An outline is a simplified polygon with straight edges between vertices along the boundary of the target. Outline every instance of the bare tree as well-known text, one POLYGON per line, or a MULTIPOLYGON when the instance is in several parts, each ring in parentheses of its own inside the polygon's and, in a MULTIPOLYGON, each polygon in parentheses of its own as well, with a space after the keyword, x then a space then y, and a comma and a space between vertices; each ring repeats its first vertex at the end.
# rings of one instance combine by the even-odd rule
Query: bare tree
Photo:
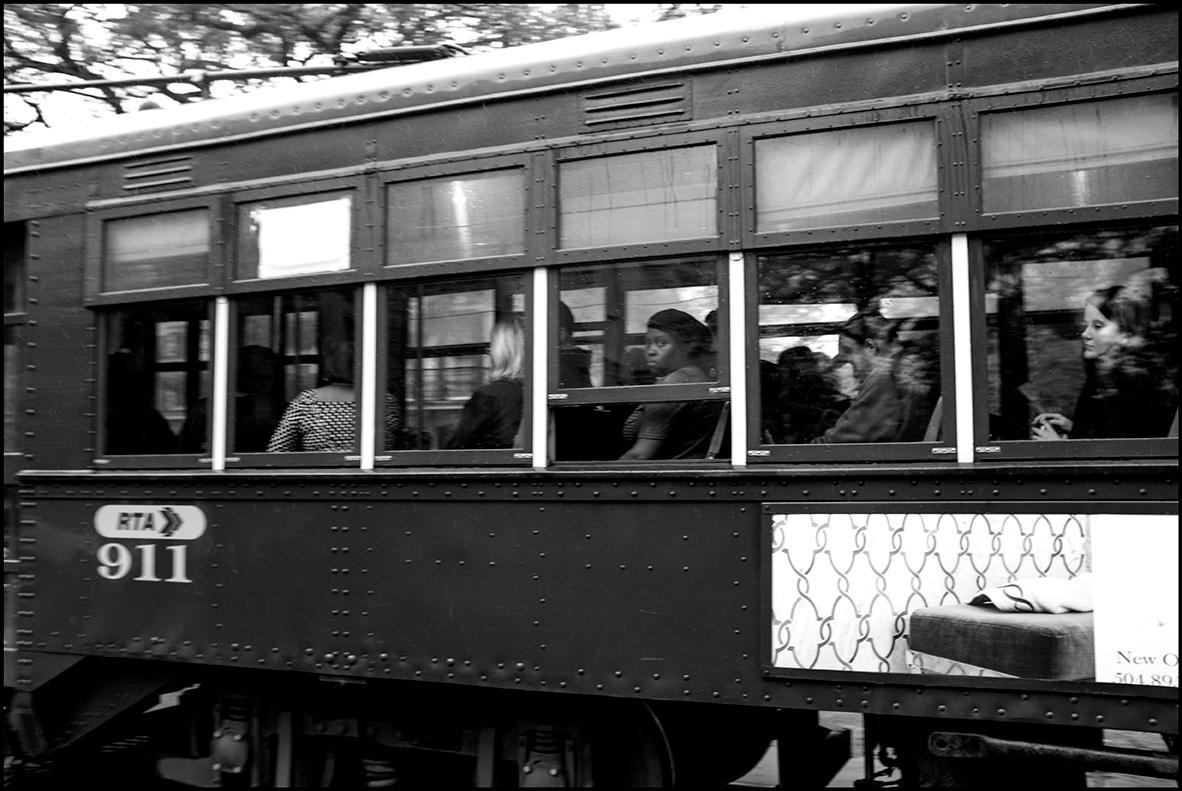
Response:
MULTIPOLYGON (((176 75, 176 82, 151 85, 113 85, 60 90, 89 99, 94 116, 135 110, 149 94, 161 95, 183 104, 203 98, 195 77, 212 72, 283 67, 332 66, 365 49, 456 42, 474 51, 507 47, 617 27, 603 4, 564 4, 543 8, 530 4, 4 4, 4 84, 53 84, 176 75)), ((49 91, 5 94, 5 134, 35 125, 51 126, 54 122, 49 91)), ((654 19, 667 19, 719 10, 719 5, 660 4, 654 19)), ((221 93, 247 91, 261 83, 258 79, 217 85, 221 93)), ((318 79, 307 74, 293 79, 318 79)))

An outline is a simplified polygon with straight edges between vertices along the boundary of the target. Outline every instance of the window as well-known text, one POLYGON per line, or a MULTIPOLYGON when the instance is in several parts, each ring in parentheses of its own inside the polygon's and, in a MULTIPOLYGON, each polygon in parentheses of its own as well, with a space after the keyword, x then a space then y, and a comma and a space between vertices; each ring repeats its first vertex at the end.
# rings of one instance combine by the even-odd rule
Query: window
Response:
POLYGON ((387 187, 387 266, 421 262, 463 260, 524 253, 526 190, 525 174, 519 168, 435 179, 394 183, 387 187))
POLYGON ((320 453, 357 454, 358 443, 355 296, 353 288, 337 288, 235 299, 235 344, 231 377, 233 395, 228 404, 230 438, 227 445, 232 453, 320 453))
POLYGON ((179 443, 193 415, 206 409, 210 392, 210 323, 207 303, 202 300, 124 308, 107 312, 105 318, 106 356, 103 372, 105 387, 102 409, 103 421, 101 446, 103 455, 155 455, 187 452, 179 443))
POLYGON ((1178 198, 1178 120, 1176 95, 1160 94, 985 113, 981 117, 982 191, 983 210, 987 213, 1066 208, 1178 198))
POLYGON ((453 450, 502 451, 494 456, 503 460, 507 451, 525 449, 527 438, 527 367, 525 277, 515 273, 470 278, 391 285, 386 291, 385 392, 381 397, 397 405, 402 425, 382 446, 387 450, 453 450))
POLYGON ((209 209, 200 208, 151 215, 107 220, 104 225, 101 291, 116 292, 208 283, 211 242, 211 218, 209 209))
POLYGON ((716 236, 718 232, 717 207, 717 168, 715 147, 710 145, 564 161, 559 164, 559 248, 569 249, 681 240, 716 236))
POLYGON ((269 279, 344 271, 351 268, 352 220, 352 198, 349 193, 330 196, 278 198, 239 205, 238 279, 269 279))
POLYGON ((937 249, 934 243, 866 244, 775 253, 757 256, 758 411, 750 417, 762 445, 826 445, 833 449, 850 444, 928 442, 939 439, 941 410, 940 282, 937 249))
POLYGON ((935 135, 933 123, 926 121, 821 131, 755 140, 756 233, 764 233, 935 218, 939 216, 935 135))
POLYGON ((719 263, 712 258, 567 267, 559 271, 557 312, 558 350, 550 376, 554 421, 554 458, 558 461, 633 458, 671 459, 716 457, 730 453, 717 429, 725 430, 726 356, 718 341, 720 308, 719 263))
MULTIPOLYGON (((985 245, 987 276, 985 311, 987 325, 986 372, 990 440, 1038 440, 1045 453, 1058 453, 1050 447, 1090 440, 1164 437, 1176 430, 1178 376, 1176 313, 1178 309, 1177 227, 1171 226, 1082 231, 991 239, 985 245)), ((1131 452, 1124 442, 1119 453, 1131 452)))

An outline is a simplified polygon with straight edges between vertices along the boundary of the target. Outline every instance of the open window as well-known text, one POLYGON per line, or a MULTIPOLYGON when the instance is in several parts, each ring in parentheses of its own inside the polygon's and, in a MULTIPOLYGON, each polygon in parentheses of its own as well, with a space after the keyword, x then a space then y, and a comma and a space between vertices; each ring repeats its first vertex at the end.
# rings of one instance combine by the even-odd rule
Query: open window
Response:
POLYGON ((378 398, 394 403, 402 417, 397 432, 386 436, 379 449, 378 462, 443 464, 526 463, 529 459, 529 311, 525 275, 514 272, 389 284, 384 290, 380 355, 385 374, 378 398))
POLYGON ((159 466, 163 464, 196 463, 196 458, 164 460, 160 457, 178 454, 205 454, 207 446, 186 447, 180 440, 208 409, 211 387, 211 328, 210 303, 202 299, 175 302, 135 304, 103 312, 102 331, 104 355, 101 377, 99 463, 113 465, 159 466))

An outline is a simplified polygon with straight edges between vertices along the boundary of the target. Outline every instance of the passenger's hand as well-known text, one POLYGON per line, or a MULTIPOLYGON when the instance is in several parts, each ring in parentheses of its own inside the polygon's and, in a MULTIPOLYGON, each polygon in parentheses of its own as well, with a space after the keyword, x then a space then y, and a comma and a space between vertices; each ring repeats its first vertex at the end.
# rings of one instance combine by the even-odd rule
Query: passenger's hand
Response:
POLYGON ((1068 437, 1073 426, 1073 421, 1059 413, 1040 413, 1031 422, 1030 438, 1038 440, 1060 440, 1068 437))

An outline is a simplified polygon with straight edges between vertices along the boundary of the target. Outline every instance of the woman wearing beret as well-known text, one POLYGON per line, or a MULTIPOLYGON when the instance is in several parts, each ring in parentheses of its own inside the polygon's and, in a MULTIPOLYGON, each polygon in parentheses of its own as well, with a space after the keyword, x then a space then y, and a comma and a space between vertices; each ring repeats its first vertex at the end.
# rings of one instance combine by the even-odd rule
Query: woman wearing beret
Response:
MULTIPOLYGON (((626 421, 623 431, 625 440, 632 446, 621 456, 622 460, 700 458, 705 457, 720 412, 720 403, 707 401, 646 403, 636 408, 626 421)), ((708 327, 684 312, 673 308, 656 312, 648 321, 645 343, 645 357, 648 368, 657 378, 658 384, 675 384, 712 381, 706 370, 709 365, 713 337, 708 327)))

